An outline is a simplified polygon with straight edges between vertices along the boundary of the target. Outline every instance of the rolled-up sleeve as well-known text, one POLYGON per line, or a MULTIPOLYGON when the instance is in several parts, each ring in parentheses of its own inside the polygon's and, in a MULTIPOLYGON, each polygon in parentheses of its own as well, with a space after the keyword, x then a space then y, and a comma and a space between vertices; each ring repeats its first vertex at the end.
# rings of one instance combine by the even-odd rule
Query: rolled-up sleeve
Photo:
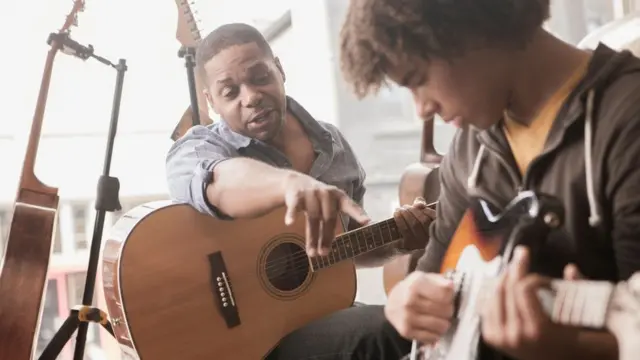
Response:
POLYGON ((205 126, 194 126, 186 134, 172 145, 166 157, 166 174, 169 192, 171 199, 176 202, 189 204, 200 212, 218 217, 226 217, 213 206, 209 202, 206 197, 206 186, 213 181, 213 170, 216 165, 226 160, 239 157, 237 150, 216 133, 205 126))

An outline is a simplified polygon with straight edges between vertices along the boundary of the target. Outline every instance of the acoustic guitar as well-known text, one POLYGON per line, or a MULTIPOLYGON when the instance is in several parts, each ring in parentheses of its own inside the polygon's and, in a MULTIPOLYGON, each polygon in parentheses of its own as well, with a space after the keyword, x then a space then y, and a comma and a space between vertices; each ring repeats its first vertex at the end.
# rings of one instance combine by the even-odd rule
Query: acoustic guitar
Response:
MULTIPOLYGON (((403 360, 479 360, 480 318, 478 310, 484 301, 491 301, 488 295, 498 276, 509 262, 513 248, 519 243, 530 247, 534 260, 538 246, 549 232, 562 226, 564 216, 563 208, 555 198, 542 197, 532 192, 523 192, 508 205, 503 213, 497 214, 492 213, 489 205, 480 199, 473 199, 471 208, 464 216, 445 255, 440 271, 454 281, 456 292, 456 309, 450 330, 434 345, 421 347, 414 341, 412 353, 405 356, 403 360)), ((541 290, 538 295, 545 311, 554 322, 565 325, 597 329, 606 328, 621 335, 621 359, 629 359, 632 353, 635 357, 640 349, 637 341, 640 336, 640 272, 627 283, 613 284, 603 281, 580 280, 576 281, 553 280, 550 288, 541 290), (632 333, 622 333, 635 328, 632 333)))
MULTIPOLYGON (((201 31, 200 22, 197 17, 196 5, 194 0, 175 0, 178 11, 178 20, 176 34, 176 38, 184 48, 196 48, 201 39, 201 31)), ((172 132, 171 139, 175 141, 179 138, 183 136, 186 131, 194 125, 194 122, 205 126, 213 123, 213 121, 209 116, 208 109, 208 105, 203 93, 204 86, 197 72, 194 76, 198 109, 198 121, 194 121, 193 110, 191 106, 188 106, 180 120, 172 132)))
MULTIPOLYGON (((439 174, 438 167, 443 157, 436 150, 434 144, 434 135, 435 121, 432 119, 423 123, 421 146, 420 161, 410 165, 405 169, 400 180, 399 189, 399 195, 400 205, 412 204, 416 197, 423 197, 427 203, 433 203, 437 201, 439 196, 440 190, 439 174)), ((383 285, 387 296, 395 285, 415 269, 418 260, 421 258, 425 251, 424 249, 419 249, 406 254, 400 255, 393 258, 383 265, 383 285)))
MULTIPOLYGON (((51 47, 47 56, 34 115, 31 127, 17 194, 12 221, 0 276, 0 359, 27 360, 32 358, 36 333, 39 327, 43 296, 52 244, 52 238, 56 217, 59 198, 58 189, 44 184, 37 178, 34 170, 43 120, 55 56, 62 46, 53 36, 50 40, 51 47)), ((84 1, 76 0, 58 34, 68 33, 71 27, 75 25, 77 12, 83 11, 84 1)))
POLYGON ((310 258, 305 253, 305 215, 300 213, 294 225, 284 226, 284 207, 257 219, 220 220, 198 212, 188 205, 154 202, 134 208, 116 222, 107 238, 103 252, 103 287, 108 310, 117 339, 126 353, 146 359, 262 359, 286 335, 312 321, 352 305, 356 294, 356 277, 353 257, 402 239, 393 217, 344 234, 339 221, 336 230, 336 237, 329 255, 310 258))

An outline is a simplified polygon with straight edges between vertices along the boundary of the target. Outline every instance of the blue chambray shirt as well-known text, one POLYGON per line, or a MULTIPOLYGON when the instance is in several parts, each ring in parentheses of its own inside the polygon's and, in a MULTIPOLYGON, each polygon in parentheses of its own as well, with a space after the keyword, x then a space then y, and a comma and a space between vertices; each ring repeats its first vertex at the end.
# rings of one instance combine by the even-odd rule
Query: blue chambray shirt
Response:
MULTIPOLYGON (((206 200, 206 184, 212 181, 213 169, 216 165, 225 160, 240 157, 248 157, 281 168, 291 168, 291 164, 285 155, 275 148, 261 141, 253 139, 232 131, 224 121, 220 121, 206 127, 202 126, 194 126, 170 148, 166 160, 166 173, 170 197, 175 202, 189 204, 200 212, 222 218, 229 219, 206 200)), ((362 206, 365 189, 365 172, 347 141, 334 125, 316 120, 299 104, 293 98, 287 97, 287 108, 301 123, 307 132, 312 143, 316 156, 309 175, 322 182, 336 186, 344 191, 353 199, 362 206)), ((348 222, 348 217, 343 214, 342 221, 346 228, 348 222)))

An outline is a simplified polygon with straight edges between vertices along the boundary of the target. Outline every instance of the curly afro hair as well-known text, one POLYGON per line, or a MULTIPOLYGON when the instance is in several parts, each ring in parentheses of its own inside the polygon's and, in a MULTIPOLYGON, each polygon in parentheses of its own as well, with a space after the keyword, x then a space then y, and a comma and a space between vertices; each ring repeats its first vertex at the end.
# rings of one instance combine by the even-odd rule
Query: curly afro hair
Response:
POLYGON ((496 46, 515 48, 523 47, 549 16, 549 0, 351 0, 347 15, 340 34, 341 68, 347 82, 351 84, 356 95, 361 98, 372 92, 375 93, 386 81, 386 70, 406 59, 421 58, 427 60, 435 58, 449 60, 473 48, 496 46))

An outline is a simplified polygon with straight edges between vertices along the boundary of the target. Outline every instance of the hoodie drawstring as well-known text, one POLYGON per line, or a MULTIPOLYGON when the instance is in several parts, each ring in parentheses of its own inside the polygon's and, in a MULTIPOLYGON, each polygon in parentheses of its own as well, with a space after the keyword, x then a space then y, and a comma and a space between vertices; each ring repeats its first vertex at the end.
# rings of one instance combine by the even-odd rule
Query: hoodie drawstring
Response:
MULTIPOLYGON (((590 213, 589 220, 590 227, 597 227, 601 222, 601 217, 598 210, 593 180, 594 176, 592 166, 592 129, 594 106, 595 91, 591 90, 588 94, 586 109, 584 136, 585 175, 586 177, 587 195, 590 213)), ((485 150, 485 146, 481 145, 474 161, 473 167, 467 182, 468 190, 474 189, 477 186, 481 164, 485 150)))
POLYGON ((585 171, 587 191, 587 196, 590 210, 589 223, 592 227, 598 226, 601 222, 601 218, 598 209, 593 181, 594 174, 592 168, 592 134, 595 91, 591 90, 588 94, 586 108, 584 136, 585 138, 584 143, 585 171))
POLYGON ((474 163, 470 176, 468 177, 467 184, 468 189, 472 189, 476 187, 477 185, 477 180, 479 175, 479 171, 481 164, 483 156, 485 150, 485 146, 481 145, 479 149, 478 153, 475 159, 474 163))

